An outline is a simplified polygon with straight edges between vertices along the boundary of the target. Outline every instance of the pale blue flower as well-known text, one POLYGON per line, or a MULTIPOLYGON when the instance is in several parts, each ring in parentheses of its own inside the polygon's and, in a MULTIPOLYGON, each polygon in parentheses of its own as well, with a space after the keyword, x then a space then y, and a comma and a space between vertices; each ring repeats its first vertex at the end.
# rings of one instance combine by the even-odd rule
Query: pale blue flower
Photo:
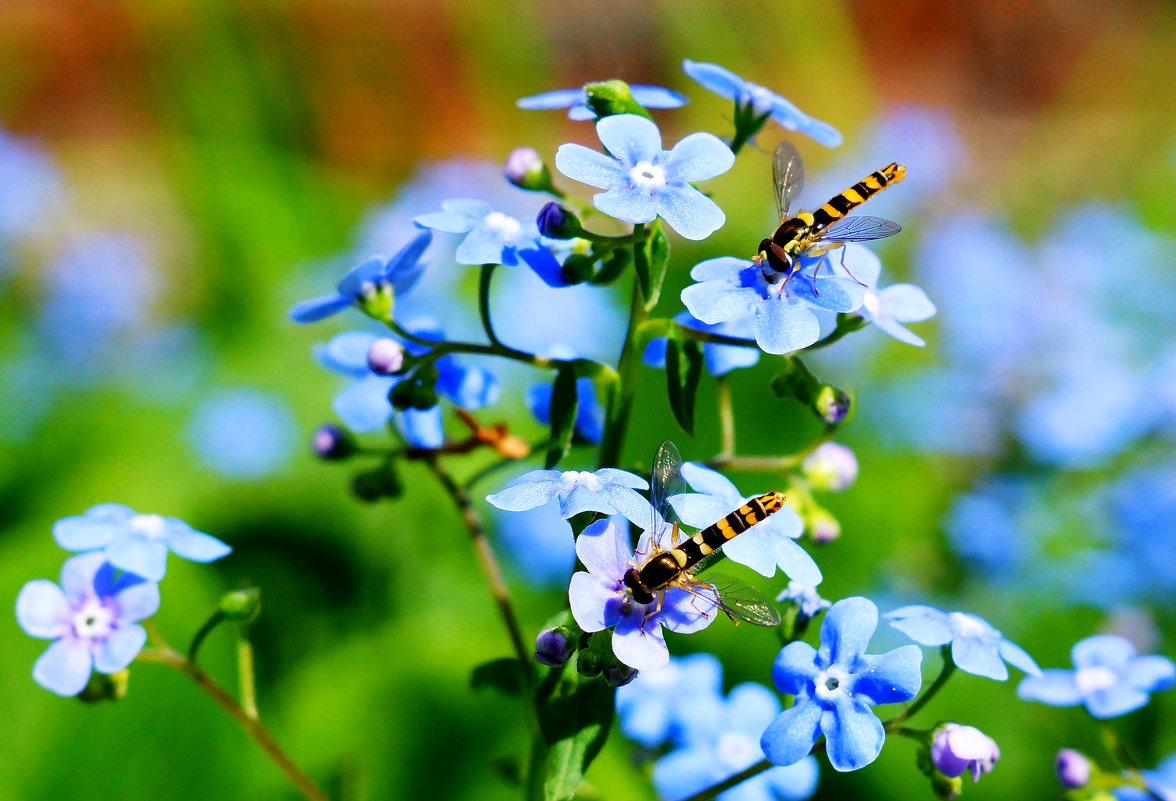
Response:
MULTIPOLYGON (((843 246, 846 265, 853 264, 851 276, 867 286, 862 305, 857 313, 864 319, 872 323, 886 334, 905 343, 921 347, 925 345, 925 341, 901 324, 924 321, 936 315, 936 308, 922 289, 912 284, 898 284, 883 288, 877 287, 881 270, 881 261, 872 251, 860 244, 850 243, 843 246)), ((845 271, 841 266, 842 258, 831 254, 828 260, 839 273, 845 271)))
POLYGON ((233 479, 250 479, 269 475, 280 469, 289 459, 297 432, 293 413, 282 397, 249 389, 219 391, 201 401, 194 411, 187 430, 188 439, 203 463, 219 474, 233 479))
POLYGON ((715 716, 714 709, 722 704, 722 665, 716 657, 707 653, 699 653, 677 658, 672 657, 666 666, 653 670, 642 671, 634 681, 617 691, 616 707, 621 730, 626 736, 647 747, 654 748, 664 744, 683 745, 696 737, 695 726, 700 718, 708 722, 715 716))
MULTIPOLYGON (((597 115, 588 104, 588 95, 584 88, 575 89, 555 90, 519 99, 515 104, 520 108, 530 110, 542 110, 568 108, 568 119, 579 121, 595 119, 597 115)), ((637 84, 629 84, 631 97, 640 105, 648 109, 661 109, 676 108, 686 104, 689 100, 680 94, 661 87, 637 84)))
POLYGON ((557 151, 555 162, 559 171, 570 178, 607 191, 594 195, 593 201, 597 209, 618 219, 635 224, 652 222, 658 216, 683 237, 694 240, 704 239, 724 224, 726 215, 715 203, 692 186, 691 182, 708 179, 726 172, 734 164, 734 156, 729 147, 709 133, 694 133, 682 139, 669 151, 663 150, 660 130, 650 119, 636 115, 625 114, 605 117, 596 123, 597 134, 610 156, 577 144, 563 144, 557 151))
MULTIPOLYGON (((709 373, 715 376, 722 376, 735 369, 753 366, 758 362, 761 352, 756 348, 704 342, 702 346, 704 361, 709 373)), ((750 340, 754 338, 754 319, 748 317, 712 325, 701 322, 688 312, 683 311, 673 318, 677 323, 700 331, 750 340)), ((643 361, 651 367, 664 368, 667 346, 667 338, 659 337, 650 341, 643 355, 643 361)))
POLYGON ((956 666, 965 672, 1002 681, 1009 677, 1005 661, 1030 675, 1038 676, 1042 673, 1032 658, 1021 648, 1003 637, 999 631, 977 616, 962 612, 947 612, 925 605, 910 605, 891 611, 885 615, 892 627, 904 633, 922 645, 934 646, 951 645, 951 657, 956 666))
POLYGON ((835 128, 806 114, 785 98, 759 85, 749 82, 718 65, 684 60, 682 67, 689 76, 706 88, 722 97, 734 100, 738 106, 751 106, 757 115, 769 114, 771 119, 787 130, 800 132, 828 147, 836 147, 842 143, 843 137, 835 128))
POLYGON ((54 524, 53 535, 57 544, 69 551, 99 551, 115 568, 138 575, 150 581, 159 581, 165 576, 168 550, 185 559, 203 563, 214 561, 228 554, 232 549, 216 538, 195 530, 181 519, 153 514, 139 514, 121 504, 107 503, 92 507, 82 515, 63 518, 54 524))
POLYGON ((829 762, 838 771, 858 770, 876 760, 886 739, 882 723, 871 709, 874 705, 909 701, 917 694, 922 682, 921 671, 922 653, 918 646, 908 645, 877 656, 864 653, 878 623, 877 607, 868 599, 856 597, 837 601, 826 614, 821 627, 819 651, 803 641, 792 642, 781 650, 773 666, 773 679, 780 692, 796 696, 793 705, 776 718, 764 733, 761 742, 765 756, 776 765, 793 765, 809 753, 822 733, 826 739, 829 762))
POLYGON ((483 201, 472 199, 455 199, 442 202, 443 211, 416 216, 413 222, 423 227, 450 233, 462 233, 467 234, 455 252, 457 263, 469 265, 498 264, 517 266, 520 259, 529 265, 550 285, 558 286, 567 285, 559 278, 561 265, 550 250, 555 241, 541 237, 534 217, 521 220, 494 209, 483 201))
POLYGON ((12 240, 35 232, 43 227, 53 208, 61 203, 64 191, 63 180, 59 170, 47 154, 32 142, 12 135, 0 129, 0 215, 0 273, 3 273, 5 261, 4 246, 12 240))
POLYGON ((146 643, 147 633, 137 622, 156 613, 160 602, 158 585, 130 572, 119 572, 99 553, 88 553, 70 558, 62 567, 60 587, 49 580, 34 580, 24 585, 17 599, 16 614, 19 625, 29 635, 54 641, 33 666, 33 677, 38 684, 62 696, 76 695, 84 689, 93 669, 109 675, 127 668, 146 643))
POLYGON ((777 603, 792 602, 797 605, 799 617, 808 620, 814 617, 820 612, 830 607, 831 602, 821 597, 816 587, 794 580, 790 580, 787 586, 776 597, 777 603))
POLYGON ((496 507, 508 511, 524 511, 558 499, 561 513, 565 519, 585 511, 593 511, 605 514, 620 514, 638 525, 648 525, 652 516, 650 504, 636 489, 648 490, 648 482, 629 472, 613 468, 603 468, 593 472, 542 470, 532 471, 508 483, 500 492, 487 496, 487 501, 496 507))

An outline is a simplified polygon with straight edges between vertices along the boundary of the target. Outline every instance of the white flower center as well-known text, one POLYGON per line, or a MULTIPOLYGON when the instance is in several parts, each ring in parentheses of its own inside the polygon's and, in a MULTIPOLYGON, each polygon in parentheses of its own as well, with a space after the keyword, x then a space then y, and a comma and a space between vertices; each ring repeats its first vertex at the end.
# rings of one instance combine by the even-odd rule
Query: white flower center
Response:
POLYGON ((747 767, 762 759, 762 752, 757 741, 747 734, 740 732, 726 732, 720 736, 716 745, 716 755, 718 759, 724 766, 737 771, 747 767))
POLYGON ((629 172, 629 177, 635 187, 645 192, 652 192, 664 188, 666 184, 666 172, 664 167, 656 165, 649 161, 640 161, 629 172))
POLYGON ((166 534, 166 522, 162 516, 153 514, 149 515, 135 515, 130 522, 130 530, 135 535, 154 540, 163 539, 166 534))
POLYGON ((1115 672, 1105 666, 1093 666, 1077 670, 1075 677, 1075 681, 1081 693, 1086 694, 1112 687, 1120 682, 1115 672))
POLYGON ((517 241, 522 231, 521 223, 514 218, 501 212, 494 211, 485 217, 483 223, 486 228, 500 237, 504 243, 510 244, 517 241))
POLYGON ((578 485, 582 485, 592 492, 596 492, 600 490, 602 486, 601 481, 592 473, 585 471, 567 471, 561 474, 561 481, 565 489, 571 489, 578 485))
POLYGON ((991 627, 983 620, 967 613, 953 612, 949 616, 950 624, 955 635, 965 637, 982 637, 992 632, 991 627))
POLYGON ((848 677, 842 669, 837 666, 833 666, 819 673, 815 680, 815 696, 821 700, 831 700, 846 692, 846 682, 848 677))
POLYGON ((114 618, 112 611, 101 603, 97 597, 89 597, 84 603, 72 616, 72 625, 75 635, 80 638, 87 639, 101 638, 110 635, 114 618))

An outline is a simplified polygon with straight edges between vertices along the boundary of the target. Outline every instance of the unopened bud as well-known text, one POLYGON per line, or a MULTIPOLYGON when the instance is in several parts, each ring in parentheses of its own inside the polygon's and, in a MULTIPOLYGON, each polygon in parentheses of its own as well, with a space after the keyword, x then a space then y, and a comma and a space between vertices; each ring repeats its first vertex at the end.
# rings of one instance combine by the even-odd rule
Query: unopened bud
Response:
POLYGON ((218 610, 226 620, 245 623, 253 622, 260 613, 260 588, 252 587, 232 592, 223 596, 218 606, 218 610))
POLYGON ((576 285, 591 279, 595 273, 594 265, 597 260, 595 256, 572 253, 565 260, 561 269, 561 276, 568 285, 576 285))
POLYGON ((124 699, 127 693, 130 672, 128 668, 112 674, 106 674, 93 671, 85 687, 76 697, 81 701, 87 703, 99 703, 103 701, 120 701, 124 699))
POLYGON ((617 663, 602 671, 606 682, 611 687, 620 687, 629 683, 635 679, 638 674, 638 671, 626 665, 617 663))
POLYGON ((508 181, 519 188, 532 191, 549 191, 552 187, 551 176, 539 153, 531 147, 518 147, 508 155, 504 167, 504 174, 508 181))
POLYGON ((542 207, 536 218, 536 223, 540 234, 546 237, 556 239, 569 239, 578 237, 583 231, 579 220, 575 214, 566 207, 555 201, 550 201, 542 207))
POLYGON ((806 521, 806 531, 811 540, 817 544, 826 544, 839 538, 841 534, 841 525, 834 516, 826 510, 821 508, 811 510, 806 521))
POLYGON ((367 358, 368 367, 378 375, 386 376, 396 374, 403 368, 405 351, 401 344, 390 338, 385 337, 375 340, 370 347, 367 358))
POLYGON ((550 667, 557 667, 565 663, 570 657, 574 651, 574 645, 560 628, 546 629, 540 632, 536 639, 534 658, 539 662, 550 667))
POLYGON ((354 439, 349 432, 333 424, 324 424, 315 431, 312 437, 312 449, 316 456, 326 461, 334 461, 346 459, 354 453, 356 444, 354 439))
POLYGON ((981 774, 991 772, 1000 755, 996 742, 975 727, 948 723, 940 727, 934 732, 930 749, 932 762, 938 771, 949 778, 955 778, 969 771, 974 782, 978 781, 981 774))
POLYGON ((832 442, 827 442, 822 444, 806 457, 802 463, 802 473, 814 489, 837 492, 845 490, 854 482, 858 473, 858 463, 852 450, 844 445, 832 442))
POLYGON ((618 79, 588 84, 584 88, 587 95, 587 102, 590 109, 600 118, 612 115, 623 114, 635 114, 650 118, 649 112, 633 98, 628 84, 618 79))
POLYGON ((1092 765, 1089 759, 1082 753, 1072 749, 1060 749, 1057 754, 1055 760, 1055 772, 1059 782, 1064 786, 1071 789, 1081 788, 1089 782, 1092 772, 1092 765))
POLYGON ((848 414, 850 407, 850 398, 844 391, 830 384, 826 384, 821 387, 814 398, 813 409, 820 419, 826 423, 832 425, 842 422, 848 414))
POLYGON ((591 648, 580 650, 577 661, 577 671, 582 675, 590 678, 601 674, 604 666, 604 661, 600 654, 599 654, 591 648))
POLYGON ((357 474, 353 477, 351 487, 353 494, 359 499, 365 502, 372 503, 384 498, 397 498, 403 493, 403 486, 394 462, 387 462, 376 467, 357 474))

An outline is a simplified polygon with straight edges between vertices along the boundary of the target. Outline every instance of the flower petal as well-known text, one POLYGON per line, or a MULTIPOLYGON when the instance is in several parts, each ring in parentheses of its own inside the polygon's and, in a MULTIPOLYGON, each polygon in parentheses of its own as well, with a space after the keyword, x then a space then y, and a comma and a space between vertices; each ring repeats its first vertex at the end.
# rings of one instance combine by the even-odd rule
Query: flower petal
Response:
POLYGON ((684 238, 695 241, 704 239, 724 225, 726 219, 725 214, 715 202, 698 190, 689 185, 681 186, 668 185, 655 195, 657 212, 671 228, 684 238))
POLYGON ((652 161, 663 152, 661 134, 656 124, 648 118, 634 114, 620 114, 603 117, 596 124, 597 134, 604 147, 626 167, 631 167, 642 161, 652 161))
MULTIPOLYGON (((819 322, 814 314, 807 308, 799 304, 776 299, 760 301, 756 306, 756 342, 766 353, 781 354, 798 350, 816 342, 820 334, 819 322)), ((682 300, 686 301, 684 289, 682 300)), ((692 313, 701 316, 691 308, 692 313)))
POLYGON ((448 211, 430 213, 417 216, 412 220, 416 225, 430 229, 450 233, 465 233, 471 230, 484 215, 490 211, 486 206, 486 211, 480 215, 473 216, 457 211, 448 211))
POLYGON ((810 753, 817 740, 822 716, 822 709, 819 704, 806 698, 802 700, 799 697, 793 706, 783 711, 767 728, 762 735, 760 744, 764 754, 768 760, 777 765, 791 765, 798 762, 810 753))
POLYGON ((166 568, 167 546, 162 540, 150 540, 139 537, 125 536, 117 539, 106 549, 105 554, 111 565, 125 571, 131 572, 148 580, 157 582, 164 577, 166 568))
POLYGON ((863 597, 851 597, 837 602, 828 610, 822 623, 820 634, 821 652, 828 655, 828 663, 843 666, 852 665, 855 659, 865 653, 866 648, 877 626, 878 614, 877 609, 873 602, 863 597))
POLYGON ((733 483, 720 473, 695 462, 686 462, 681 465, 681 474, 691 488, 697 492, 712 496, 735 508, 743 503, 744 497, 733 483))
POLYGON ((318 321, 334 315, 351 305, 353 301, 351 297, 335 293, 328 295, 296 303, 288 312, 289 319, 294 322, 304 324, 318 321))
POLYGON ((72 599, 84 597, 92 590, 95 578, 99 570, 107 560, 107 554, 103 552, 89 552, 70 558, 63 564, 60 576, 60 585, 67 597, 72 599))
POLYGON ((464 366, 450 358, 443 357, 436 363, 439 373, 436 385, 437 391, 454 402, 459 407, 472 410, 493 404, 498 400, 499 386, 497 379, 491 371, 479 366, 464 366))
POLYGON ((616 484, 634 489, 643 490, 649 489, 649 485, 647 480, 631 472, 615 468, 601 468, 593 474, 604 483, 612 484, 616 484))
POLYGON ((880 655, 863 654, 860 666, 854 676, 852 692, 867 697, 873 704, 901 703, 913 699, 922 685, 921 665, 923 653, 917 645, 907 645, 880 655))
POLYGON ((734 287, 723 281, 707 281, 688 286, 682 290, 680 298, 692 315, 707 324, 715 324, 746 317, 754 313, 760 301, 760 295, 752 288, 734 287))
POLYGON ((703 630, 717 617, 718 607, 717 597, 710 585, 696 587, 693 592, 678 588, 671 588, 665 591, 662 610, 656 615, 656 621, 675 633, 688 634, 703 630))
POLYGON ((617 606, 620 600, 615 581, 604 576, 578 571, 572 575, 569 587, 569 599, 570 609, 577 624, 584 632, 600 631, 616 623, 618 617, 617 606))
POLYGON ((324 366, 338 372, 359 378, 372 374, 368 363, 368 355, 374 342, 379 338, 376 334, 365 331, 350 331, 336 335, 316 352, 317 360, 324 366))
POLYGON ((924 347, 926 344, 925 340, 889 316, 879 316, 870 321, 879 329, 891 337, 907 344, 918 347, 924 347))
POLYGON ((627 568, 627 564, 633 555, 630 549, 628 535, 613 520, 606 518, 597 521, 586 527, 576 540, 576 552, 579 559, 592 574, 618 581, 627 568))
POLYGON ((682 70, 690 77, 707 89, 723 97, 733 99, 742 92, 747 85, 746 81, 728 70, 715 64, 696 62, 687 59, 682 62, 682 70))
POLYGON ((897 284, 885 288, 879 291, 879 297, 881 305, 885 312, 895 319, 902 322, 918 322, 927 320, 936 314, 937 309, 921 288, 912 284, 897 284))
POLYGON ((661 109, 676 108, 684 105, 689 101, 686 97, 676 92, 662 87, 637 84, 630 84, 629 88, 632 97, 637 103, 646 108, 661 109))
POLYGON ((684 137, 669 151, 662 165, 678 179, 688 181, 705 180, 727 172, 735 163, 735 156, 729 147, 711 133, 695 133, 684 137))
POLYGON ((854 312, 862 306, 867 289, 852 279, 831 277, 826 275, 816 278, 815 287, 810 275, 800 274, 795 277, 789 288, 790 294, 798 300, 812 307, 840 313, 854 312))
MULTIPOLYGON (((799 124, 796 130, 808 136, 817 142, 827 147, 839 147, 843 142, 843 136, 838 130, 828 123, 808 116, 803 123, 799 124)), ((777 115, 773 114, 773 120, 777 115)))
POLYGON ((750 261, 733 257, 717 257, 700 262, 693 267, 690 274, 691 278, 698 282, 715 281, 725 281, 735 286, 740 286, 740 273, 754 263, 750 261))
POLYGON ((674 496, 668 499, 679 519, 688 526, 701 529, 713 524, 731 511, 731 505, 724 502, 710 495, 694 493, 687 493, 674 496))
POLYGON ((542 505, 555 498, 561 487, 559 470, 536 470, 528 473, 508 483, 500 492, 487 496, 486 500, 494 506, 505 511, 525 511, 542 505))
POLYGON ((26 583, 19 593, 16 605, 16 615, 19 626, 30 636, 47 639, 56 639, 66 634, 71 629, 69 620, 70 610, 69 602, 62 590, 51 581, 40 579, 26 583))
POLYGON ((1144 691, 1122 684, 1092 692, 1083 699, 1086 707, 1092 716, 1099 719, 1105 719, 1122 715, 1140 708, 1148 703, 1148 694, 1144 691))
POLYGON ((1017 696, 1022 699, 1033 700, 1055 706, 1070 706, 1080 703, 1083 697, 1075 680, 1075 671, 1052 669, 1043 671, 1040 676, 1027 676, 1022 679, 1017 688, 1017 696))
POLYGON ((148 581, 143 581, 132 585, 120 591, 113 597, 117 607, 119 620, 126 623, 133 623, 151 616, 158 611, 160 604, 160 594, 158 584, 148 581))
POLYGON ((363 433, 375 430, 383 426, 392 414, 393 408, 387 394, 398 380, 392 377, 369 375, 355 382, 335 396, 332 402, 332 408, 342 421, 355 432, 363 433))
POLYGON ((444 444, 443 420, 440 405, 436 405, 428 409, 421 410, 412 408, 395 412, 394 416, 397 426, 409 444, 415 447, 425 449, 440 449, 444 444))
POLYGON ((660 625, 652 621, 645 621, 642 607, 636 607, 633 613, 623 616, 617 624, 612 639, 612 646, 615 656, 623 663, 638 670, 655 670, 669 663, 669 654, 660 625))
POLYGON ((186 523, 176 518, 168 518, 166 540, 169 549, 183 558, 202 563, 207 563, 223 557, 231 552, 231 548, 217 538, 194 529, 186 523))
POLYGON ((1176 676, 1176 668, 1171 660, 1161 656, 1151 655, 1137 658, 1130 663, 1124 671, 1124 678, 1131 686, 1147 692, 1153 692, 1166 689, 1172 686, 1176 676))
POLYGON ((500 233, 478 225, 469 232, 455 252, 455 259, 459 264, 470 265, 493 264, 504 264, 508 257, 503 239, 500 233))
POLYGON ((1041 675, 1041 670, 1029 654, 1012 642, 1002 638, 998 645, 999 654, 1005 661, 1029 675, 1041 675))
POLYGON ((587 98, 586 92, 581 88, 573 89, 555 90, 522 98, 516 101, 516 106, 521 109, 534 110, 544 110, 565 108, 586 102, 587 98))
POLYGON ((1079 669, 1094 666, 1117 667, 1125 666, 1136 654, 1135 647, 1125 638, 1115 635, 1095 635, 1078 642, 1072 649, 1071 656, 1074 666, 1079 669))
POLYGON ((556 152, 555 161, 556 168, 567 177, 585 184, 603 189, 619 186, 625 182, 627 173, 617 160, 607 155, 579 144, 569 143, 560 146, 556 152))
POLYGON ((382 257, 373 257, 365 260, 348 271, 335 287, 340 295, 350 298, 357 298, 363 293, 367 284, 373 284, 382 280, 384 273, 384 262, 382 257))
POLYGON ((125 521, 102 520, 96 518, 88 511, 85 515, 67 517, 56 522, 53 527, 53 536, 58 545, 67 550, 74 551, 81 551, 97 549, 105 546, 121 531, 125 529, 125 521))
POLYGON ((141 626, 134 624, 116 627, 105 640, 94 644, 93 653, 94 668, 103 673, 115 673, 127 667, 146 644, 147 636, 146 630, 141 626))
POLYGON ((420 261, 432 241, 433 236, 431 231, 426 230, 419 233, 389 260, 385 267, 386 274, 392 283, 395 294, 399 296, 407 292, 419 280, 425 269, 426 265, 420 261))
POLYGON ((91 673, 93 662, 89 647, 86 641, 71 637, 58 640, 50 645, 34 664, 33 671, 33 679, 43 687, 62 696, 75 696, 84 689, 91 673))
POLYGON ((594 206, 600 211, 620 220, 632 223, 647 223, 655 219, 658 213, 657 203, 651 196, 631 186, 621 185, 610 189, 606 192, 594 195, 593 200, 594 206))
POLYGON ((966 672, 1004 682, 1008 677, 1008 671, 998 652, 998 648, 996 642, 986 642, 978 637, 955 637, 951 645, 952 658, 958 668, 966 672))
POLYGON ((777 655, 772 668, 772 678, 780 692, 791 695, 800 695, 815 678, 819 671, 816 665, 817 651, 810 645, 802 641, 794 641, 783 647, 777 655))
POLYGON ((947 613, 933 607, 922 605, 909 605, 894 610, 883 616, 889 620, 892 627, 902 632, 919 644, 935 646, 950 643, 954 636, 947 613))
MULTIPOLYGON (((629 488, 614 484, 606 484, 595 494, 598 501, 602 500, 607 506, 630 521, 640 526, 647 525, 651 517, 651 508, 649 502, 637 492, 629 488)), ((592 504, 588 509, 602 505, 598 502, 592 504)), ((609 512, 609 508, 592 510, 598 511, 609 512)))
POLYGON ((805 801, 813 795, 818 785, 820 776, 819 766, 815 757, 810 757, 792 765, 772 768, 763 774, 771 788, 773 801, 805 801))
POLYGON ((775 544, 775 556, 777 566, 792 579, 802 584, 810 586, 815 586, 821 583, 823 576, 818 566, 809 553, 795 541, 791 539, 780 539, 775 544))
MULTIPOLYGON (((834 769, 843 772, 860 769, 873 762, 880 753, 885 737, 882 723, 869 707, 857 698, 843 694, 836 696, 833 708, 824 712, 821 718, 821 731, 826 736, 828 758, 834 769)), ((917 649, 918 646, 904 646, 917 649)))
MULTIPOLYGON (((725 778, 710 749, 700 744, 680 748, 660 758, 654 765, 652 771, 652 780, 658 796, 666 801, 677 801, 687 798, 725 778)), ((724 801, 734 801, 725 797, 724 801)))

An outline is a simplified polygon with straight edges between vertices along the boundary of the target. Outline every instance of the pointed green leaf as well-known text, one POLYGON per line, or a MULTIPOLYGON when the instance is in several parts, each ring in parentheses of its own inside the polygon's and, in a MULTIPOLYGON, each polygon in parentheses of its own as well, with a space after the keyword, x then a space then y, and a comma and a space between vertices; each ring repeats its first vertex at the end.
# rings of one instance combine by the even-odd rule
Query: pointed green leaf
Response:
POLYGON ((576 376, 574 363, 565 363, 558 371, 554 384, 550 409, 551 432, 546 459, 546 469, 553 469, 567 453, 570 447, 574 431, 574 426, 578 410, 578 398, 576 388, 576 376))
POLYGON ((645 299, 645 310, 651 310, 657 304, 666 272, 669 256, 669 241, 659 224, 644 242, 634 247, 634 264, 642 295, 645 299))
POLYGON ((612 723, 615 691, 601 678, 587 678, 577 673, 575 657, 557 671, 553 670, 540 688, 538 698, 541 729, 547 746, 544 792, 545 801, 571 801, 583 780, 584 772, 599 753, 606 740, 612 723))
POLYGON ((695 398, 703 366, 703 354, 700 344, 692 339, 683 341, 670 336, 667 340, 666 361, 666 372, 669 403, 676 419, 685 432, 694 436, 695 398))

